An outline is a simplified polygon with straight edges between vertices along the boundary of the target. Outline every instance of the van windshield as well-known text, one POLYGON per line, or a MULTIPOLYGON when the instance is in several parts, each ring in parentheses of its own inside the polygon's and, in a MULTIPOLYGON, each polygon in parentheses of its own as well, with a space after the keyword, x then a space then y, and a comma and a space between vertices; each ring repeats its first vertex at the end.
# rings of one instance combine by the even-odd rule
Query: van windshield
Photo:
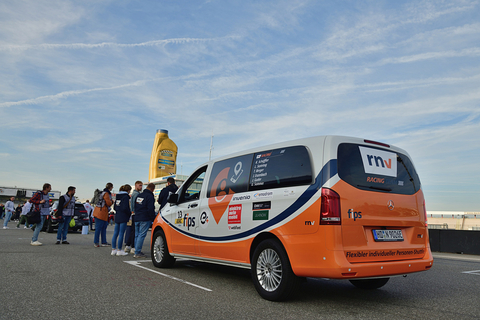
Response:
POLYGON ((416 193, 421 187, 419 178, 411 161, 406 155, 388 150, 368 146, 347 143, 339 144, 337 157, 338 161, 338 171, 340 179, 357 188, 363 190, 401 194, 410 195, 416 193))

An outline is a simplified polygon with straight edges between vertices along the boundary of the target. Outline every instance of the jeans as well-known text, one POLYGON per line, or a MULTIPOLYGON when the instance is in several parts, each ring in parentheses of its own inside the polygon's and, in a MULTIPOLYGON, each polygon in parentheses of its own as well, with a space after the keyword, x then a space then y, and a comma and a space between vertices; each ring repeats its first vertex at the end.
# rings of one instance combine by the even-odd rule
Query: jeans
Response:
POLYGON ((124 223, 115 223, 114 234, 113 232, 112 243, 112 250, 118 248, 118 250, 121 250, 123 244, 123 240, 127 224, 126 222, 124 223), (118 247, 117 244, 117 237, 118 239, 118 247))
POLYGON ((99 218, 95 218, 95 227, 94 244, 99 244, 99 239, 101 235, 102 244, 107 244, 106 233, 106 229, 108 225, 108 222, 100 219, 99 218))
POLYGON ((93 230, 93 218, 91 215, 89 218, 89 222, 90 230, 94 231, 93 230))
POLYGON ((140 254, 143 246, 144 240, 148 231, 148 230, 152 223, 151 221, 141 221, 139 222, 135 222, 135 255, 136 255, 140 254))
POLYGON ((32 242, 34 242, 38 240, 38 238, 40 231, 43 227, 43 225, 45 221, 47 216, 45 215, 41 215, 41 220, 40 222, 36 224, 32 239, 32 242))
POLYGON ((12 216, 12 212, 8 211, 6 211, 5 216, 4 223, 4 227, 7 227, 7 225, 10 220, 12 216))
POLYGON ((72 218, 71 216, 63 216, 62 222, 61 220, 58 225, 57 237, 57 241, 66 241, 68 232, 69 224, 72 218))

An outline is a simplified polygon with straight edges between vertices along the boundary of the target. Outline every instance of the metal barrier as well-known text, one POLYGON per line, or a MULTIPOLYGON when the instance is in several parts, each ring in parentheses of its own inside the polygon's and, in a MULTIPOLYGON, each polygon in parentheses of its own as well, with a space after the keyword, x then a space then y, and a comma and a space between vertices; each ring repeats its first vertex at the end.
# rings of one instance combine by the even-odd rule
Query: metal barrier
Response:
POLYGON ((448 224, 446 223, 442 224, 428 224, 428 229, 448 229, 448 224))
POLYGON ((456 230, 434 229, 429 229, 429 237, 431 250, 435 252, 445 252, 456 253, 473 254, 480 255, 480 232, 476 231, 456 230))

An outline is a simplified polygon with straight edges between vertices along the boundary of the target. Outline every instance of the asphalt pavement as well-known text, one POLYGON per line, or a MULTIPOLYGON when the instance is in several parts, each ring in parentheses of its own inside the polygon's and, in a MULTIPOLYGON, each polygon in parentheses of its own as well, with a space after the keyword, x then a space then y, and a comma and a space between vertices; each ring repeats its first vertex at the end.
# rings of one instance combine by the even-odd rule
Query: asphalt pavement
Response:
MULTIPOLYGON (((83 235, 79 233, 68 235, 69 245, 55 245, 56 234, 40 233, 39 241, 45 245, 37 247, 29 245, 33 231, 22 229, 0 230, 0 319, 205 319, 450 319, 480 319, 480 257, 454 254, 435 253, 434 267, 429 271, 391 279, 383 288, 371 291, 359 290, 344 280, 308 279, 302 284, 300 292, 291 300, 286 302, 271 302, 262 299, 255 290, 248 270, 178 259, 173 269, 156 269, 149 259, 137 260, 131 255, 120 257, 110 255, 111 247, 93 248, 93 234, 83 235)), ((150 231, 144 245, 144 252, 149 254, 150 231)), ((110 242, 114 228, 110 226, 106 234, 110 242)))

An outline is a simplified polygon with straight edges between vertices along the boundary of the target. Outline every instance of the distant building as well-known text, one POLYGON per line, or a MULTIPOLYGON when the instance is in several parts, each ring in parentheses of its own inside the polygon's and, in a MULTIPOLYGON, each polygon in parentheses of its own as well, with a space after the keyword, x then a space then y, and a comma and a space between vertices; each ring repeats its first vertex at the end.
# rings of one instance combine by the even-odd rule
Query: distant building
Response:
POLYGON ((427 211, 428 229, 443 229, 466 230, 480 230, 480 212, 466 212, 444 211, 427 211))

